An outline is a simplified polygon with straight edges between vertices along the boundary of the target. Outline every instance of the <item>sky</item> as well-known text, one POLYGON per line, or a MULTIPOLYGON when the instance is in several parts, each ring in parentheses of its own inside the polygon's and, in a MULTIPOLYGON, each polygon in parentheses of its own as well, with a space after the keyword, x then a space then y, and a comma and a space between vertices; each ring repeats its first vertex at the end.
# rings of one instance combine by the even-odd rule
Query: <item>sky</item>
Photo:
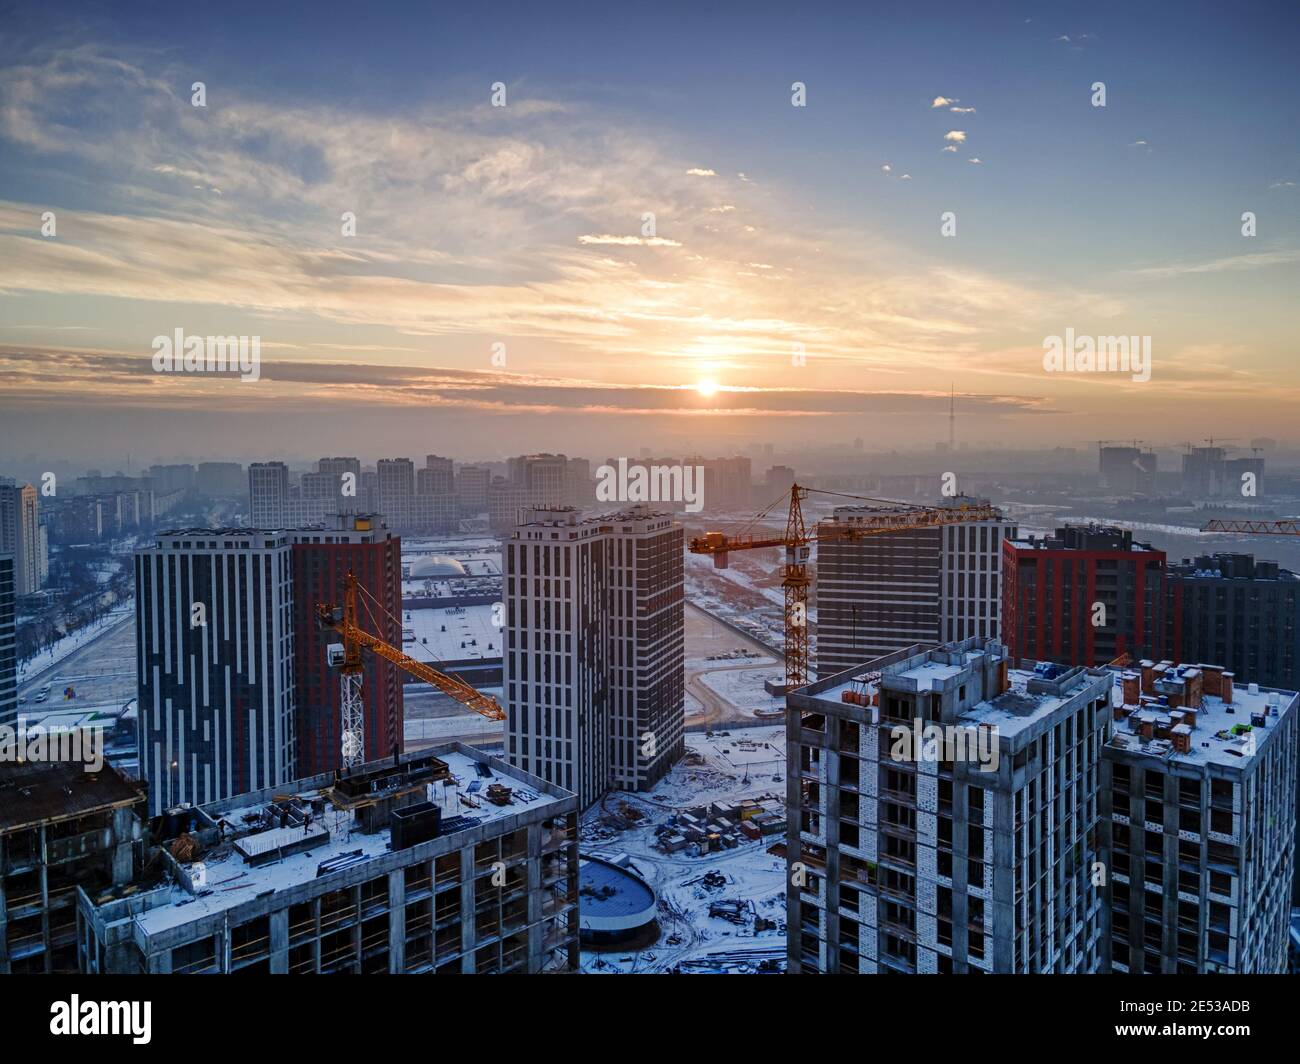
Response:
POLYGON ((140 460, 444 453, 469 459, 546 449, 593 455, 831 444, 928 448, 947 437, 951 391, 964 444, 1075 447, 1106 437, 1169 445, 1209 437, 1293 436, 1300 377, 1296 340, 1300 215, 1296 42, 1300 8, 1278 4, 700 4, 62 4, 7 4, 0 57, 0 454, 140 460), (258 377, 156 371, 154 339, 183 334, 258 337, 258 377), (1044 366, 1047 337, 1149 337, 1149 374, 1044 366))

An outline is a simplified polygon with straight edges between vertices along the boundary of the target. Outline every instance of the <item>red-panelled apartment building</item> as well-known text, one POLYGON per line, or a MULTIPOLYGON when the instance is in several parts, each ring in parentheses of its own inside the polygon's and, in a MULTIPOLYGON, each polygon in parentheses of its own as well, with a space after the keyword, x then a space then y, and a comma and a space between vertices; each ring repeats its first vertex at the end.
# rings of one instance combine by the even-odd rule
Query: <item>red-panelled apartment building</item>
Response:
MULTIPOLYGON (((358 603, 358 624, 395 647, 402 647, 401 557, 400 538, 389 530, 381 516, 352 514, 338 516, 335 527, 294 529, 291 534, 294 599, 297 776, 301 778, 342 768, 340 731, 341 699, 339 670, 328 665, 326 647, 339 637, 318 627, 315 610, 318 603, 341 604, 346 573, 353 571, 360 585, 384 608, 358 603)), ((362 691, 365 710, 364 758, 373 761, 403 750, 404 710, 402 676, 396 666, 375 655, 366 652, 362 691)))
POLYGON ((1133 540, 1131 531, 1109 526, 1063 526, 1054 535, 1006 540, 1003 547, 1002 637, 1014 659, 1045 660, 1071 665, 1104 665, 1127 653, 1135 660, 1163 658, 1165 633, 1165 553, 1133 540))

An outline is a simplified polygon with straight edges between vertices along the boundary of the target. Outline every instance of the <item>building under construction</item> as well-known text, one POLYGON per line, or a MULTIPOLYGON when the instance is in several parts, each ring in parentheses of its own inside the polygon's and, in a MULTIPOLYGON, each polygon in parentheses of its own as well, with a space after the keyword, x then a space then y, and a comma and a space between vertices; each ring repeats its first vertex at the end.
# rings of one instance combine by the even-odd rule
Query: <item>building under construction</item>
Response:
POLYGON ((81 969, 91 973, 528 973, 576 970, 579 946, 578 907, 577 796, 460 744, 314 777, 202 807, 186 806, 167 811, 150 822, 157 858, 133 884, 79 894, 81 969))
POLYGON ((93 893, 124 886, 132 880, 144 847, 144 791, 106 763, 99 772, 88 773, 80 762, 42 763, 6 764, 0 774, 0 973, 77 972, 77 893, 80 888, 93 893))

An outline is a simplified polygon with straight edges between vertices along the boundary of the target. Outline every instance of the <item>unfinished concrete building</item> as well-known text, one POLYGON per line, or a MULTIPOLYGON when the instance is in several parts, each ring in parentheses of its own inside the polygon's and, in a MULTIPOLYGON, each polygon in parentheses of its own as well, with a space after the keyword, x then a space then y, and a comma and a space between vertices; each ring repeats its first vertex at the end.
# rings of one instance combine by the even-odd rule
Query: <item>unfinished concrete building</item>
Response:
POLYGON ((1102 750, 1102 846, 1111 853, 1111 872, 1105 889, 1111 917, 1110 964, 1112 971, 1138 973, 1278 973, 1286 971, 1289 910, 1295 853, 1297 734, 1300 729, 1297 693, 1236 685, 1234 675, 1218 666, 1145 662, 1121 674, 1113 736, 1102 750))
POLYGON ((576 970, 579 946, 578 905, 577 796, 460 744, 331 773, 202 807, 183 807, 166 812, 152 823, 164 862, 157 875, 105 895, 80 894, 82 965, 87 972, 209 973, 527 973, 576 970))
POLYGON ((1111 677, 1103 670, 1045 668, 1031 673, 1010 669, 1005 646, 993 639, 974 637, 935 649, 907 648, 797 690, 787 695, 788 969, 791 973, 1096 972, 1102 964, 1106 912, 1093 873, 1101 858, 1098 799, 1100 750, 1108 735, 1111 677))
POLYGON ((0 973, 77 972, 76 902, 79 889, 94 893, 131 882, 144 852, 144 791, 106 764, 96 773, 87 773, 81 762, 23 763, 0 765, 0 973))

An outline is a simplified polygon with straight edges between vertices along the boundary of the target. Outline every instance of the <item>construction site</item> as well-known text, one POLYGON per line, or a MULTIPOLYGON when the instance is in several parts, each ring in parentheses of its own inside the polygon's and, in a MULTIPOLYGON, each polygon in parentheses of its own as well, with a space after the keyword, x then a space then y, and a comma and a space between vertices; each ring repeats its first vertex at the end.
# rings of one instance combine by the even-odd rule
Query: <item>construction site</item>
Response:
POLYGON ((77 891, 82 971, 112 973, 485 973, 570 971, 577 966, 578 873, 576 797, 467 747, 457 745, 303 780, 215 805, 172 809, 149 822, 149 852, 131 882, 77 891))
POLYGON ((584 858, 595 857, 633 870, 657 896, 657 936, 645 943, 582 946, 581 970, 588 973, 778 972, 784 969, 785 946, 784 777, 784 727, 752 726, 715 733, 689 733, 685 758, 650 793, 612 792, 582 816, 580 837, 584 858))

